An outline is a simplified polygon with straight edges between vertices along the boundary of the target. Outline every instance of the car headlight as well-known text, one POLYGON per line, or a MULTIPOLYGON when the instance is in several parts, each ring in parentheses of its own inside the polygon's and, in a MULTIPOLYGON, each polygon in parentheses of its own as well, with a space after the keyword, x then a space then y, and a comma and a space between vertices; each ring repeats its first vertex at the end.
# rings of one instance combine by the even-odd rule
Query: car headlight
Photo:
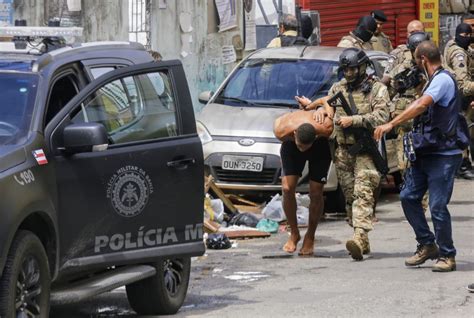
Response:
POLYGON ((205 127, 201 122, 197 121, 196 124, 197 131, 198 135, 201 140, 202 144, 204 145, 212 141, 212 138, 208 131, 205 127))

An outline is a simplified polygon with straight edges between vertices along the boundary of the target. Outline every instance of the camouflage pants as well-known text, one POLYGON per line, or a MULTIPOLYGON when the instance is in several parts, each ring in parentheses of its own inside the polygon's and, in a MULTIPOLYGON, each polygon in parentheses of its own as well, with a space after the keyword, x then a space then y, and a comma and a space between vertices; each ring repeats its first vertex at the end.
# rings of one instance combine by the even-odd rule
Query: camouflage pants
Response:
POLYGON ((335 155, 335 163, 338 180, 344 193, 346 200, 346 209, 348 216, 351 220, 354 228, 361 228, 367 231, 373 230, 372 219, 372 215, 374 203, 374 192, 380 182, 380 176, 374 165, 373 161, 369 156, 365 154, 353 156, 349 154, 347 145, 339 145, 336 150, 335 155))

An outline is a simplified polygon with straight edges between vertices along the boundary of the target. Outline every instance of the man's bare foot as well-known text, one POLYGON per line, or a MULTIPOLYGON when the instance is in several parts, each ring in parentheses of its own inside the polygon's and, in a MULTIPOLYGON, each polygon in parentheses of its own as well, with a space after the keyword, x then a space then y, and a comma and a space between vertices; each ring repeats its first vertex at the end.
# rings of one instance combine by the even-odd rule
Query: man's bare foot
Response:
POLYGON ((305 235, 303 242, 303 244, 298 254, 300 256, 310 256, 314 254, 314 238, 309 238, 306 236, 305 235))
POLYGON ((296 251, 296 246, 300 239, 300 235, 295 235, 291 234, 291 236, 283 247, 283 249, 285 252, 292 253, 296 251))

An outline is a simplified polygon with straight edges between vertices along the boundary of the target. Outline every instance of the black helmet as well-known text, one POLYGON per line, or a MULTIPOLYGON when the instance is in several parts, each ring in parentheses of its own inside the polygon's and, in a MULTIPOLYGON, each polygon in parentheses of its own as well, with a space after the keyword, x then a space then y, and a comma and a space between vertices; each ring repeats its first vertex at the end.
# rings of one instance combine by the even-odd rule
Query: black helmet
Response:
POLYGON ((365 52, 361 49, 352 47, 353 48, 348 48, 346 49, 340 54, 339 59, 339 64, 340 68, 351 67, 357 67, 368 62, 370 60, 369 59, 365 52))
POLYGON ((429 34, 425 32, 420 32, 415 32, 410 35, 407 41, 407 46, 411 51, 415 51, 415 50, 420 43, 427 40, 430 40, 429 34))

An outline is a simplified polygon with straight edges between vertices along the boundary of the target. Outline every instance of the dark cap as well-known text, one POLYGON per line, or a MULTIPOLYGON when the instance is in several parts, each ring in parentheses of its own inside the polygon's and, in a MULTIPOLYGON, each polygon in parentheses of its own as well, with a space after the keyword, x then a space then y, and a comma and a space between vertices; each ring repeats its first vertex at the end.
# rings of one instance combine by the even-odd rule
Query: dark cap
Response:
POLYGON ((371 12, 371 16, 375 19, 379 21, 385 22, 387 21, 387 17, 386 16, 382 10, 375 10, 371 12))

